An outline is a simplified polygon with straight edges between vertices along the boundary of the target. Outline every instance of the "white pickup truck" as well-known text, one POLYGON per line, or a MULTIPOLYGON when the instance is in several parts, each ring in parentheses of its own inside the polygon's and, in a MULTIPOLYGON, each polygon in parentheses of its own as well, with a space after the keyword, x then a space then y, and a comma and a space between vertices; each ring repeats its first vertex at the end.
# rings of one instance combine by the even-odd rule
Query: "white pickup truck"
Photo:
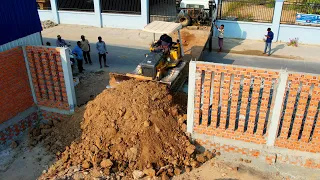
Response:
POLYGON ((180 4, 180 7, 183 8, 198 8, 209 9, 209 0, 182 0, 180 4))

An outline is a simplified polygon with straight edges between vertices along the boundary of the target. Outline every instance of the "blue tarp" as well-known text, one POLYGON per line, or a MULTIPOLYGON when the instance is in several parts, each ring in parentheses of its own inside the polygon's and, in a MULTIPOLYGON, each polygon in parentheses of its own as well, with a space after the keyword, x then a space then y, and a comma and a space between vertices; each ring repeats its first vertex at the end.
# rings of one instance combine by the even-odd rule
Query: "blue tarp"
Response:
POLYGON ((15 40, 29 35, 38 32, 42 30, 40 19, 38 14, 36 0, 1 0, 0 7, 0 45, 2 45, 15 40))

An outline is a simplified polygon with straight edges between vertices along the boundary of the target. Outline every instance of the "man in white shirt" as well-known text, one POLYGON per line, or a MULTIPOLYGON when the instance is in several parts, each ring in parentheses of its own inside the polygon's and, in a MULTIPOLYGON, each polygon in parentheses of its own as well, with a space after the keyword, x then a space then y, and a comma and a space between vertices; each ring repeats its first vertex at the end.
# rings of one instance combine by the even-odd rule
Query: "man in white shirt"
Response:
POLYGON ((218 27, 219 26, 215 25, 218 31, 219 31, 218 34, 218 42, 219 48, 218 52, 221 52, 222 50, 223 45, 224 31, 224 25, 221 25, 218 29, 218 27))
POLYGON ((106 63, 106 54, 108 54, 105 42, 103 41, 102 40, 101 36, 98 37, 98 42, 96 44, 96 48, 98 52, 99 56, 100 69, 101 67, 102 69, 102 63, 101 61, 103 57, 104 60, 104 67, 109 67, 106 63))

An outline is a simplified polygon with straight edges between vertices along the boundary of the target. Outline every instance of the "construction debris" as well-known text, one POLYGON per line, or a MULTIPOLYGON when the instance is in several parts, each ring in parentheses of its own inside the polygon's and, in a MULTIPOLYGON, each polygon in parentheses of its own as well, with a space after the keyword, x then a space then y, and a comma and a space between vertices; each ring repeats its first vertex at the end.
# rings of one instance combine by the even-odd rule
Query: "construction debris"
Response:
POLYGON ((44 21, 41 21, 42 28, 45 29, 51 28, 55 26, 57 26, 57 24, 52 21, 48 20, 44 21))
MULTIPOLYGON (((58 155, 58 160, 54 165, 49 168, 48 172, 42 175, 39 179, 60 179, 75 178, 81 171, 84 179, 103 178, 109 178, 126 177, 138 179, 144 176, 152 177, 159 176, 165 179, 191 170, 191 165, 194 169, 209 159, 208 152, 201 156, 201 162, 197 161, 195 147, 189 140, 184 131, 182 131, 178 122, 187 122, 180 118, 186 118, 184 109, 179 105, 175 104, 175 98, 167 91, 166 86, 153 82, 144 82, 131 80, 120 83, 116 88, 106 89, 92 101, 87 104, 81 124, 82 135, 80 139, 75 141, 69 146, 66 147, 65 151, 58 155), (76 167, 80 169, 76 172, 69 170, 76 167)), ((35 130, 30 134, 37 133, 40 130, 35 130)), ((50 143, 49 146, 57 146, 50 143)), ((46 125, 41 128, 45 129, 46 125)))

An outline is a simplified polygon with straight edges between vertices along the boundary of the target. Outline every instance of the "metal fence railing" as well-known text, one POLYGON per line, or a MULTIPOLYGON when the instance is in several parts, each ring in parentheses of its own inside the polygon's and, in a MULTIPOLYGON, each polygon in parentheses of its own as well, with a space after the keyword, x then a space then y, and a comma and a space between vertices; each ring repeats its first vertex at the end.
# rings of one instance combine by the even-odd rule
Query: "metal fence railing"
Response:
POLYGON ((51 10, 51 5, 50 0, 36 0, 37 4, 37 8, 40 10, 51 10))
POLYGON ((264 22, 268 23, 272 22, 274 12, 275 2, 274 0, 220 0, 218 7, 218 17, 216 18, 223 20, 243 21, 256 22, 264 22))
MULTIPOLYGON (((141 0, 102 0, 100 1, 101 11, 103 13, 112 13, 131 14, 141 14, 141 0)), ((79 11, 94 12, 94 4, 93 0, 57 0, 58 10, 75 11, 79 11)))
POLYGON ((57 0, 57 4, 58 10, 75 11, 79 11, 94 12, 94 7, 93 0, 57 0))
MULTIPOLYGON (((303 0, 305 1, 285 1, 283 5, 282 13, 281 18, 281 24, 295 24, 306 25, 308 24, 304 24, 296 22, 297 15, 298 13, 305 14, 320 14, 320 0, 311 0, 313 1, 307 0, 303 0)), ((311 24, 314 25, 320 26, 320 24, 319 25, 315 24, 311 24)), ((308 20, 309 19, 305 20, 308 21, 308 20)), ((319 21, 320 22, 320 18, 319 21)))
POLYGON ((175 21, 176 19, 177 14, 176 11, 176 1, 174 0, 149 0, 149 6, 150 22, 155 21, 175 21))
POLYGON ((114 13, 131 14, 141 14, 141 0, 101 0, 101 7, 102 13, 114 13))

